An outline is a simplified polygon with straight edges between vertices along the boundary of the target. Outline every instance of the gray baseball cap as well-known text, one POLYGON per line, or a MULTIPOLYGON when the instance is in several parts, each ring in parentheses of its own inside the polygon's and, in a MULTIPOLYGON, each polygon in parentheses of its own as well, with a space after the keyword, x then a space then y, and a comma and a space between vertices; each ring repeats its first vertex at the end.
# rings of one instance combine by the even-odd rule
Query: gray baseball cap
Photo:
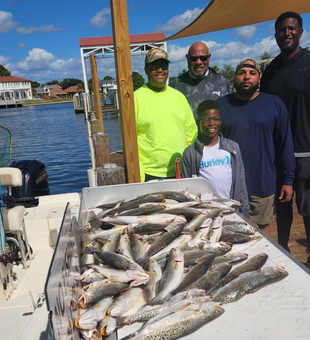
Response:
POLYGON ((255 69, 260 73, 261 72, 260 70, 260 66, 255 59, 251 58, 247 58, 243 60, 244 61, 239 62, 236 68, 235 72, 236 74, 238 70, 244 67, 249 67, 255 69), (247 61, 252 61, 254 65, 247 63, 247 61))

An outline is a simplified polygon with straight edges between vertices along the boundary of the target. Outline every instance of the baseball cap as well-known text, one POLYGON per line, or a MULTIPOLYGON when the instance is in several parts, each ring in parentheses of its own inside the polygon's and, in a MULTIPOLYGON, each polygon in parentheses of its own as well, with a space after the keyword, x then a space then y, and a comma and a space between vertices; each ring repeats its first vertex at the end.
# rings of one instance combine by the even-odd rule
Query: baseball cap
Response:
POLYGON ((244 61, 239 62, 236 68, 235 72, 236 74, 238 70, 244 67, 249 67, 255 69, 260 73, 260 66, 255 59, 251 58, 247 58, 243 60, 244 61), (247 61, 252 61, 254 65, 247 63, 247 61))
POLYGON ((168 58, 168 55, 166 51, 160 48, 154 48, 150 50, 149 50, 146 55, 145 60, 145 65, 146 65, 160 59, 165 59, 169 64, 170 62, 168 58))

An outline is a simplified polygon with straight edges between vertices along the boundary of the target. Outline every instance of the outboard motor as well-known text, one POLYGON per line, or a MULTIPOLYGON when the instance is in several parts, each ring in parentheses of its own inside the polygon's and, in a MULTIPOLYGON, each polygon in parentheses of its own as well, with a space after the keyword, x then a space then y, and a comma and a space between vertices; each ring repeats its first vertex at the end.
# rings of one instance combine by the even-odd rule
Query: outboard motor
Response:
POLYGON ((19 168, 22 173, 22 180, 23 184, 19 187, 13 187, 11 191, 11 195, 15 200, 17 205, 32 206, 38 205, 38 199, 35 198, 38 196, 49 195, 49 191, 48 180, 47 172, 44 164, 36 160, 21 160, 12 162, 11 167, 19 168))

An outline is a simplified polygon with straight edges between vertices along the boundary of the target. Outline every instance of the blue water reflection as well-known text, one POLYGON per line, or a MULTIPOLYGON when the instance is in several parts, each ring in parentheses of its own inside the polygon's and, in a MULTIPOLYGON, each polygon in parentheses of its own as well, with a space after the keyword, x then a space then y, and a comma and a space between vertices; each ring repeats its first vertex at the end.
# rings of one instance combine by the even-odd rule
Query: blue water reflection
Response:
MULTIPOLYGON (((12 148, 11 161, 16 161, 26 159, 35 159, 45 164, 47 170, 50 190, 50 194, 56 194, 68 192, 81 192, 82 188, 88 186, 87 171, 91 166, 87 130, 84 114, 74 114, 73 102, 60 104, 4 109, 0 109, 0 124, 10 130, 12 134, 12 148)), ((121 141, 119 120, 117 115, 108 114, 110 115, 103 116, 104 128, 105 133, 109 134, 110 146, 110 152, 121 150, 121 141)))

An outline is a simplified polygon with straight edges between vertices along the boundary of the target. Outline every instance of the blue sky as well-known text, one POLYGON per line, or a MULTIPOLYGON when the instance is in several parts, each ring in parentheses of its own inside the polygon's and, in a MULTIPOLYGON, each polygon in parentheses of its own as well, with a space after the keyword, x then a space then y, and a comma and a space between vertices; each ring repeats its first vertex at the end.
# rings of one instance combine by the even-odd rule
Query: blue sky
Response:
MULTIPOLYGON (((36 81, 41 84, 55 79, 61 81, 65 78, 74 78, 83 79, 79 45, 79 37, 111 36, 112 32, 110 8, 110 0, 55 0, 48 2, 33 0, 0 0, 0 64, 6 67, 12 75, 36 81)), ((250 56, 259 60, 262 53, 266 51, 275 56, 279 53, 274 37, 274 20, 265 23, 215 32, 168 42, 168 51, 171 62, 170 76, 175 76, 186 67, 185 55, 190 45, 196 41, 203 41, 207 44, 212 55, 210 65, 221 67, 225 64, 230 64, 234 66, 245 57, 250 56)), ((186 26, 196 18, 205 7, 209 1, 203 0, 196 0, 192 5, 190 1, 136 0, 127 0, 128 18, 130 34, 138 34, 156 32, 162 32, 168 37, 186 26)), ((115 76, 114 59, 106 58, 97 61, 98 75, 100 79, 107 75, 115 76)), ((300 45, 310 47, 310 13, 302 15, 304 23, 304 33, 300 45)), ((143 57, 132 57, 132 69, 144 75, 143 66, 143 57)), ((88 78, 92 77, 88 71, 88 78)))

